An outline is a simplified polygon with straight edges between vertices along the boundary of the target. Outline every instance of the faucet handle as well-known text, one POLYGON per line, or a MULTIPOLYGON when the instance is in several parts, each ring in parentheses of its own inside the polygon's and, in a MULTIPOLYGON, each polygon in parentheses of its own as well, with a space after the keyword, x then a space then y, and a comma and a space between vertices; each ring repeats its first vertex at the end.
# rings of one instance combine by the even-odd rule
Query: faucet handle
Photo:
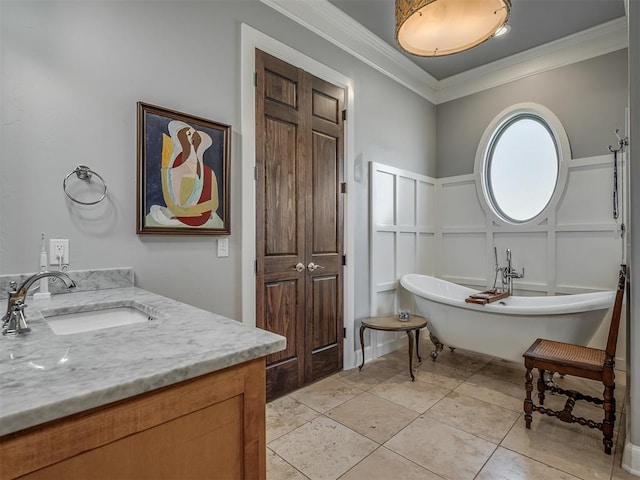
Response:
POLYGON ((22 312, 28 305, 23 302, 24 301, 18 300, 13 305, 13 311, 17 313, 20 312, 22 312))
POLYGON ((12 306, 11 311, 4 316, 2 320, 2 335, 6 335, 9 334, 14 335, 31 331, 31 329, 28 325, 23 310, 28 306, 18 299, 12 306))
POLYGON ((17 291, 17 285, 18 285, 16 281, 11 281, 10 284, 11 292, 14 293, 17 291))
POLYGON ((13 307, 13 310, 16 321, 16 333, 23 333, 30 332, 31 330, 27 323, 26 318, 23 311, 27 306, 24 302, 20 301, 16 301, 13 307))

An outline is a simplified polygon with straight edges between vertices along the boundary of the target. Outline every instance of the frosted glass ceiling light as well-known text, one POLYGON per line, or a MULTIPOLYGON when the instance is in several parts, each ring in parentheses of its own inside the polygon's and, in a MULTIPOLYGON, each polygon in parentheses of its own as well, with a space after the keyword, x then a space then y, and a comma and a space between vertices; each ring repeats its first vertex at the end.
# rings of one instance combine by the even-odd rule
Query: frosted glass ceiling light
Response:
POLYGON ((493 36, 496 31, 508 21, 511 7, 511 0, 396 0, 396 40, 402 49, 414 55, 432 57, 449 55, 467 50, 480 44, 493 36))

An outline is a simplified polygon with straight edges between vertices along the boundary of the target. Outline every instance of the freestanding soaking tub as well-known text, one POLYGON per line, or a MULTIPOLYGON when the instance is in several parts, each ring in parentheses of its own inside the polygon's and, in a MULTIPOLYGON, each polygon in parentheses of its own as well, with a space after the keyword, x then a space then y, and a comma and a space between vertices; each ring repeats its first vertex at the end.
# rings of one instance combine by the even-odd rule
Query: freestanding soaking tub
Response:
POLYGON ((434 360, 445 345, 451 348, 457 347, 506 359, 521 362, 523 352, 538 338, 545 338, 563 342, 586 345, 592 338, 615 299, 615 290, 572 295, 550 296, 510 296, 498 302, 482 305, 465 303, 465 298, 478 291, 433 277, 417 274, 406 274, 401 279, 401 285, 414 295, 418 312, 429 320, 428 328, 436 349, 431 355, 434 360))

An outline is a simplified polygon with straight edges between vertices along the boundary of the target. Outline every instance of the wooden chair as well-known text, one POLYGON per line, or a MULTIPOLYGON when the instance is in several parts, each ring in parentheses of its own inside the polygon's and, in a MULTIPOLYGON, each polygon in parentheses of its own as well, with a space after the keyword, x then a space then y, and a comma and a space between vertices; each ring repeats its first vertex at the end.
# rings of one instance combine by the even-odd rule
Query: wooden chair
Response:
POLYGON ((524 402, 526 428, 530 429, 533 412, 537 411, 568 423, 575 423, 602 431, 605 454, 611 454, 615 417, 615 400, 614 396, 615 382, 614 368, 616 346, 627 274, 626 265, 621 265, 618 286, 605 350, 541 339, 537 339, 523 355, 526 370, 525 379, 526 396, 524 402), (600 381, 604 384, 603 398, 595 398, 573 390, 565 390, 550 382, 545 382, 544 372, 555 372, 600 381), (572 411, 577 400, 582 400, 603 406, 605 419, 601 422, 574 416, 572 411), (561 394, 568 396, 563 411, 554 411, 544 407, 545 391, 561 394), (532 402, 531 393, 533 389, 533 376, 532 371, 535 367, 540 371, 537 383, 538 397, 540 405, 536 405, 532 402))

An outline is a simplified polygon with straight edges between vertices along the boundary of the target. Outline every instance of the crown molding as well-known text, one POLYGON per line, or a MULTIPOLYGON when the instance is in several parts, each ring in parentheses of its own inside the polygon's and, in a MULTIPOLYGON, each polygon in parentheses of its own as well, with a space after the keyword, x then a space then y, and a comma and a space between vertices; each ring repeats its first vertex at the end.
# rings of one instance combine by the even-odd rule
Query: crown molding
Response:
POLYGON ((598 26, 528 50, 439 81, 436 87, 436 104, 442 103, 462 97, 560 67, 609 53, 628 47, 627 18, 621 17, 598 26))
POLYGON ((398 51, 326 0, 260 0, 265 4, 327 40, 353 56, 436 105, 556 68, 592 58, 628 47, 627 18, 623 17, 592 28, 439 81, 412 62, 398 51))
POLYGON ((265 4, 327 40, 370 66, 431 102, 435 102, 435 88, 438 82, 435 78, 428 74, 410 60, 328 1, 324 0, 260 0, 265 4))

